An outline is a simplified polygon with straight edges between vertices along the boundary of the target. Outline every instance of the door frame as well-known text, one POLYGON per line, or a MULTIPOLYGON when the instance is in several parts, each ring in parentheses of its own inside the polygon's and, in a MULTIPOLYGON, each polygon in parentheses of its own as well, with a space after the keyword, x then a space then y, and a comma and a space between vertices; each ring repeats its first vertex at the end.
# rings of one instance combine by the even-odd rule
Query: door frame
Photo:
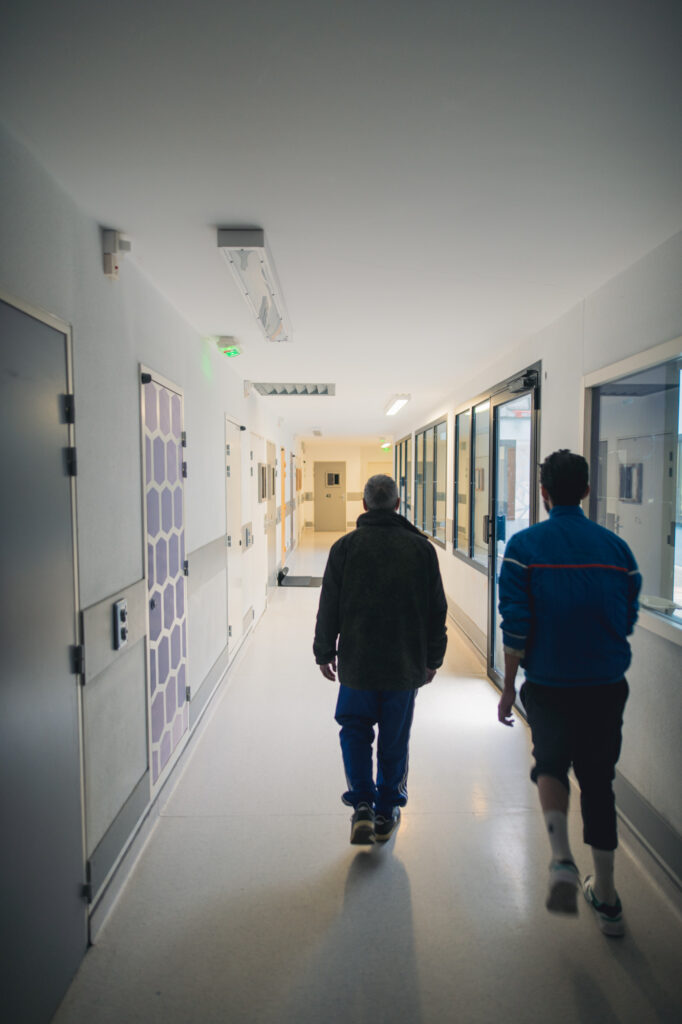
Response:
MULTIPOLYGON (((66 378, 66 394, 74 401, 73 343, 72 326, 51 313, 18 298, 0 287, 0 300, 29 316, 52 328, 64 336, 65 346, 66 378)), ((82 869, 82 882, 86 885, 87 846, 85 810, 84 712, 83 707, 83 685, 85 680, 84 671, 74 675, 77 687, 77 726, 79 750, 81 826, 82 869)), ((77 519, 77 476, 72 474, 70 481, 72 552, 74 609, 73 642, 74 647, 82 647, 83 642, 79 584, 78 540, 77 519)), ((68 423, 67 430, 69 446, 76 447, 75 423, 68 423)), ((88 915, 84 910, 86 936, 88 933, 88 915)))
POLYGON ((529 520, 531 526, 538 521, 539 499, 538 475, 540 444, 540 423, 541 363, 529 367, 522 375, 505 383, 502 389, 490 396, 490 413, 489 450, 490 482, 488 498, 488 564, 487 568, 488 588, 487 643, 486 660, 488 676, 500 690, 503 686, 503 675, 494 667, 495 645, 495 614, 497 599, 496 560, 496 538, 497 526, 495 512, 498 481, 497 476, 498 461, 497 457, 498 429, 496 411, 499 407, 526 394, 531 395, 531 407, 530 472, 531 482, 529 498, 529 520))
POLYGON ((347 460, 339 459, 321 459, 313 461, 313 512, 314 530, 317 532, 345 532, 347 528, 347 506, 348 502, 347 493, 347 475, 348 471, 347 460), (343 525, 340 530, 327 531, 318 529, 317 522, 318 496, 317 481, 316 482, 317 473, 316 466, 343 466, 343 482, 339 485, 343 487, 343 525))
MULTIPOLYGON (((67 587, 71 593, 73 601, 72 627, 64 639, 66 645, 65 658, 72 658, 71 671, 72 685, 75 689, 74 716, 76 750, 69 743, 71 755, 75 757, 74 776, 70 784, 77 788, 77 796, 72 790, 78 822, 79 835, 76 839, 78 853, 72 866, 76 877, 66 877, 67 871, 62 873, 61 884, 69 887, 75 901, 74 920, 78 922, 78 935, 81 952, 77 962, 71 961, 68 978, 62 970, 55 979, 55 990, 50 986, 51 999, 59 986, 58 998, 50 1012, 55 1012, 73 980, 91 941, 91 927, 92 891, 88 856, 85 788, 84 691, 85 676, 83 628, 80 597, 77 501, 77 479, 75 471, 68 475, 69 510, 68 517, 71 541, 71 580, 67 587)), ((61 337, 65 388, 63 395, 70 400, 71 413, 64 407, 60 411, 68 448, 76 454, 74 371, 74 352, 72 326, 64 320, 0 287, 0 300, 10 308, 53 330, 61 337)), ((52 857, 54 851, 48 851, 48 856, 52 857)))
MULTIPOLYGON (((160 769, 158 778, 154 781, 153 770, 152 702, 150 690, 151 674, 151 656, 149 590, 149 570, 147 548, 148 536, 146 482, 146 464, 143 374, 149 374, 153 382, 181 397, 182 414, 181 427, 183 452, 186 448, 185 425, 184 388, 146 364, 139 362, 138 367, 140 430, 140 459, 142 514, 142 549, 143 579, 145 586, 145 692, 147 719, 147 752, 150 794, 152 799, 165 784, 173 768, 185 747, 191 731, 191 720, 170 755, 164 767, 160 769)), ((185 583, 185 624, 187 643, 185 659, 186 681, 188 678, 187 667, 189 663, 189 619, 188 612, 189 590, 185 583)), ((185 561, 189 556, 186 545, 186 500, 184 482, 182 488, 182 518, 185 537, 185 561)))

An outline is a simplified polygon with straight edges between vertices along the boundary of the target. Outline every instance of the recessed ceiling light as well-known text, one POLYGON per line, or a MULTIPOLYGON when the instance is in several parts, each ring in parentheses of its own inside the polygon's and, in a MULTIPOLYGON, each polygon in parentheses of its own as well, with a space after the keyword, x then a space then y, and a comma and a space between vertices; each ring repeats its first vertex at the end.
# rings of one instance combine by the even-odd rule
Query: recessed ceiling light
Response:
POLYGON ((385 409, 385 414, 388 416, 394 415, 402 409, 412 397, 408 394, 399 394, 391 397, 385 409))

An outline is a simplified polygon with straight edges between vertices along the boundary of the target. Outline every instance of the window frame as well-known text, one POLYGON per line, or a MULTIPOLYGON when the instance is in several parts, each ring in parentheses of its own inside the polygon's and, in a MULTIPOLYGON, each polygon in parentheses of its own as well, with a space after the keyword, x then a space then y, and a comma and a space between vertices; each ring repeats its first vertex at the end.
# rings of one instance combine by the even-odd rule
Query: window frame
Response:
MULTIPOLYGON (((597 412, 595 406, 595 389, 607 384, 671 361, 679 359, 682 355, 682 335, 671 340, 648 348, 636 354, 584 375, 582 379, 584 408, 582 446, 583 453, 591 466, 596 454, 593 450, 593 421, 597 412)), ((682 647, 682 624, 664 613, 658 612, 640 605, 637 625, 682 647)), ((595 491, 595 497, 599 489, 599 479, 597 477, 595 491)), ((592 519, 592 505, 588 513, 592 519)))
MULTIPOLYGON (((442 541, 436 534, 436 519, 438 474, 439 468, 437 454, 437 431, 439 426, 445 426, 445 457, 443 461, 445 476, 445 487, 444 492, 447 496, 448 478, 448 459, 447 452, 448 430, 448 415, 444 414, 424 425, 414 432, 414 458, 415 474, 414 523, 435 545, 447 550, 447 514, 445 522, 445 536, 442 541), (433 477, 431 485, 432 496, 432 522, 430 531, 425 528, 426 502, 426 482, 423 478, 421 484, 421 506, 418 519, 417 486, 417 445, 421 440, 422 452, 422 466, 425 466, 426 442, 426 436, 430 431, 433 436, 433 477)), ((425 477, 424 470, 421 475, 425 477)))
POLYGON ((413 510, 412 496, 413 470, 412 447, 413 437, 411 433, 394 442, 394 474, 400 498, 399 512, 410 521, 410 514, 413 510), (401 482, 402 474, 405 479, 405 498, 403 501, 401 482), (408 461, 408 445, 410 449, 408 461), (409 464, 409 474, 406 470, 409 464))
MULTIPOLYGON (((454 411, 455 435, 455 443, 453 455, 453 532, 451 550, 453 555, 482 574, 489 576, 489 567, 473 557, 474 532, 475 446, 475 421, 474 412, 476 408, 487 401, 490 403, 489 412, 489 446, 493 444, 494 432, 494 399, 501 394, 510 390, 512 384, 525 378, 530 374, 537 375, 535 412, 539 414, 542 377, 542 363, 539 359, 483 392, 457 406, 454 411), (466 413, 470 416, 470 439, 468 457, 468 544, 466 553, 457 547, 458 525, 458 498, 459 444, 459 416, 466 413)), ((535 461, 539 466, 540 431, 538 419, 535 435, 535 461)), ((488 500, 490 501, 492 478, 490 478, 488 500)))

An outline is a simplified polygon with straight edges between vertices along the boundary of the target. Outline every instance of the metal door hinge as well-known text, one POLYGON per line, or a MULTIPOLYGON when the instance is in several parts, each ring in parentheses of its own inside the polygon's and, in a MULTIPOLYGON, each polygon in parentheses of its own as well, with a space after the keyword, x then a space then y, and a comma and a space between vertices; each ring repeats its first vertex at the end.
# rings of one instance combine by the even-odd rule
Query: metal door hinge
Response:
POLYGON ((88 903, 92 903, 93 894, 93 890, 91 882, 87 882, 82 884, 81 889, 81 895, 88 903))
POLYGON ((187 472, 187 462, 183 461, 182 464, 182 476, 183 478, 187 478, 188 473, 187 472))
POLYGON ((226 469, 226 474, 229 479, 231 476, 231 468, 228 464, 227 466, 226 469))
POLYGON ((183 565, 183 572, 185 576, 189 576, 189 565, 188 560, 184 560, 183 565))
POLYGON ((181 446, 183 447, 187 447, 187 435, 186 431, 183 430, 181 433, 181 446))
POLYGON ((83 644, 71 645, 71 656, 72 670, 73 674, 80 675, 84 677, 85 673, 85 653, 83 644))
POLYGON ((74 395, 66 394, 62 396, 63 402, 63 408, 64 422, 68 424, 75 424, 75 400, 74 395))
POLYGON ((228 637, 232 637, 232 627, 230 624, 228 627, 228 637))
POLYGON ((185 695, 186 701, 189 702, 191 701, 191 690, 190 686, 186 686, 185 695))
POLYGON ((74 477, 77 476, 77 453, 75 447, 66 447, 66 463, 67 475, 74 477))
POLYGON ((231 537, 230 535, 227 535, 227 546, 228 548, 232 546, 231 537))

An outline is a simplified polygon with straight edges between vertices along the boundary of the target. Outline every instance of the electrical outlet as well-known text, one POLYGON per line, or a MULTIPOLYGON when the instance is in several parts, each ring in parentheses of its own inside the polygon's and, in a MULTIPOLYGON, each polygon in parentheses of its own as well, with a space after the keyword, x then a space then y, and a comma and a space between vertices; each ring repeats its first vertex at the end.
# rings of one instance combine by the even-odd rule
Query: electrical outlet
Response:
POLYGON ((128 620, 127 599, 122 599, 114 603, 113 607, 114 621, 114 649, 118 650, 127 645, 128 639, 128 620))

